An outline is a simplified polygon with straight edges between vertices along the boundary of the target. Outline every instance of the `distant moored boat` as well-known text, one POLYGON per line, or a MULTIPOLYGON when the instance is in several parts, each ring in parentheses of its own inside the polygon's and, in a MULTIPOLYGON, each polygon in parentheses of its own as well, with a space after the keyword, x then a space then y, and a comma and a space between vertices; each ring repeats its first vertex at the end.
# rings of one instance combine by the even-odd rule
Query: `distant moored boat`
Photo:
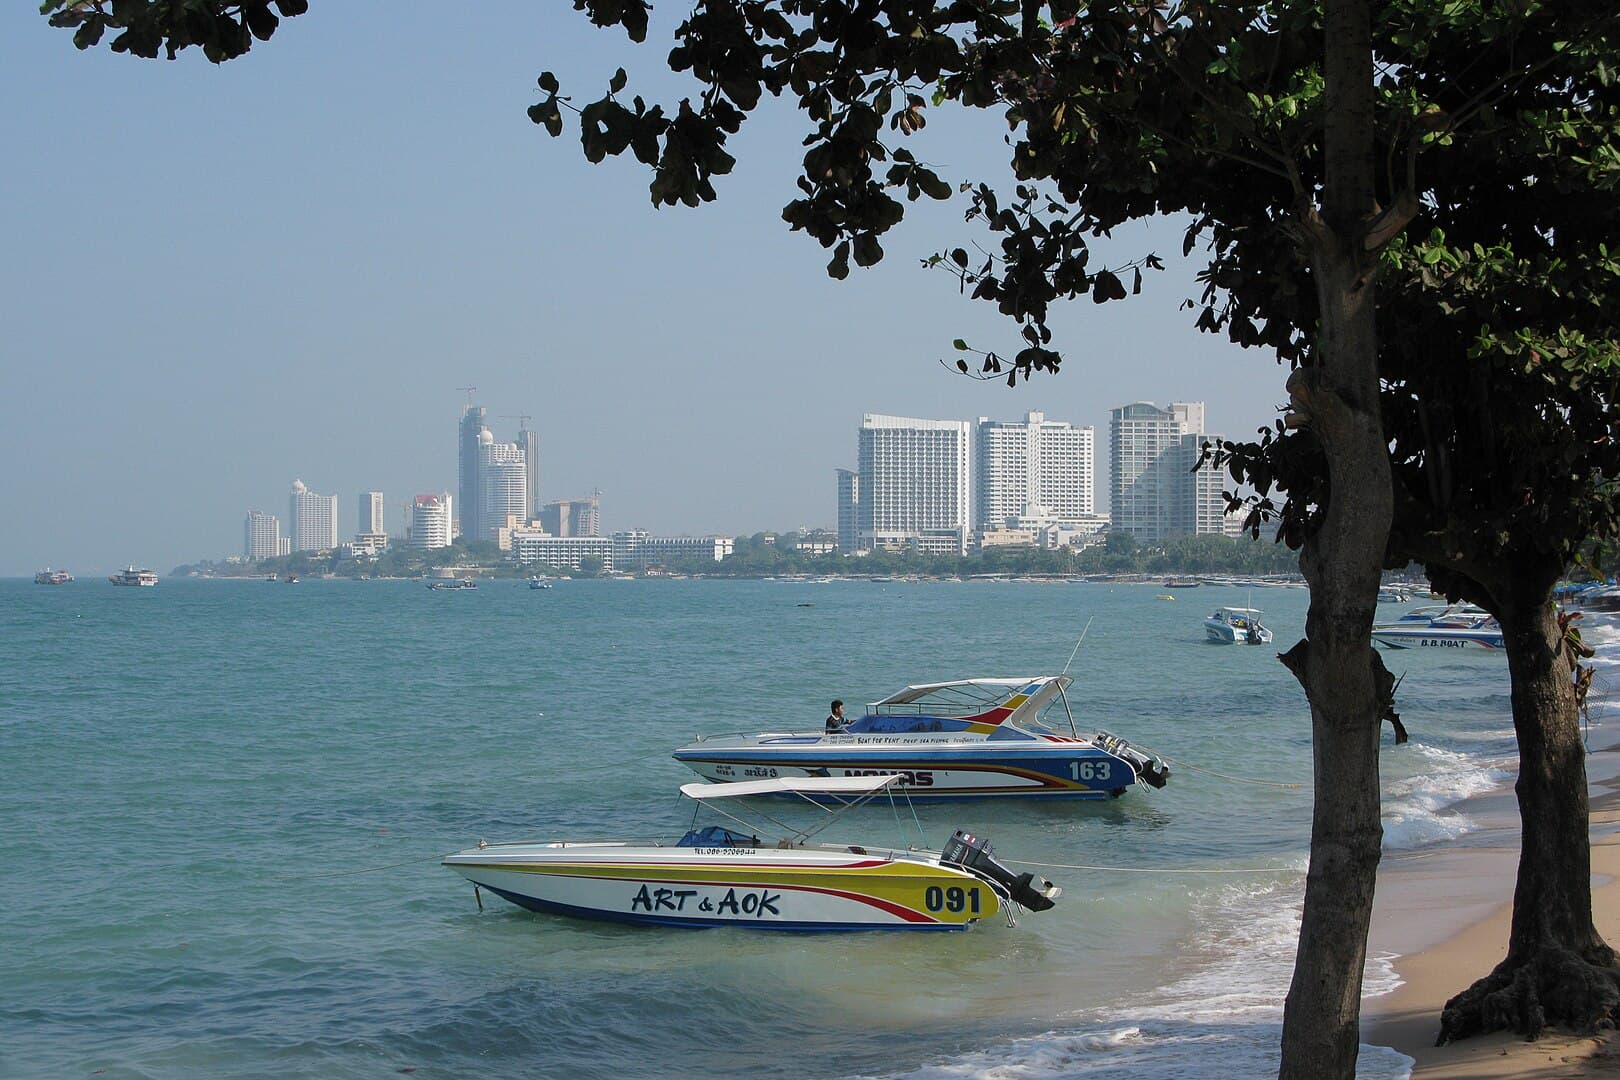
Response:
POLYGON ((73 575, 64 570, 54 570, 47 568, 35 574, 34 579, 35 584, 52 585, 62 585, 74 581, 73 575))
POLYGON ((114 585, 152 587, 158 583, 158 575, 148 569, 137 569, 131 566, 124 571, 110 576, 108 580, 114 585))

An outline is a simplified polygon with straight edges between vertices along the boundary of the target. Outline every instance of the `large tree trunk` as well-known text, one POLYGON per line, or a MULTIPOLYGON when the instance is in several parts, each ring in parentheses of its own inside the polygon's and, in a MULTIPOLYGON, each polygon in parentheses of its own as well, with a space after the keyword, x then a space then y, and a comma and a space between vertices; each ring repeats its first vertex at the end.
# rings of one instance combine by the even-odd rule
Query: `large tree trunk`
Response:
POLYGON ((1368 0, 1329 0, 1325 20, 1324 192, 1320 218, 1302 207, 1299 219, 1308 242, 1322 319, 1312 367, 1297 370, 1289 383, 1296 424, 1307 426, 1322 443, 1328 465, 1328 493, 1320 522, 1305 540, 1300 565, 1312 592, 1305 637, 1282 658, 1304 687, 1311 706, 1315 789, 1310 863, 1296 964, 1284 1014, 1280 1076, 1286 1080, 1353 1079, 1359 1042, 1359 1013, 1364 960, 1381 844, 1378 750, 1381 713, 1391 691, 1391 679, 1371 646, 1370 634, 1392 513, 1391 476, 1379 412, 1373 261, 1363 240, 1375 211, 1372 70, 1368 0))
POLYGON ((1442 1015, 1440 1044, 1486 1031, 1509 1029, 1535 1039, 1549 1023, 1585 1032, 1620 1023, 1620 966, 1592 923, 1587 779, 1572 672, 1549 588, 1534 588, 1526 599, 1515 596, 1509 585, 1499 611, 1512 679, 1512 710, 1520 757, 1520 774, 1515 787, 1520 809, 1522 837, 1508 954, 1490 974, 1448 1002, 1442 1015))

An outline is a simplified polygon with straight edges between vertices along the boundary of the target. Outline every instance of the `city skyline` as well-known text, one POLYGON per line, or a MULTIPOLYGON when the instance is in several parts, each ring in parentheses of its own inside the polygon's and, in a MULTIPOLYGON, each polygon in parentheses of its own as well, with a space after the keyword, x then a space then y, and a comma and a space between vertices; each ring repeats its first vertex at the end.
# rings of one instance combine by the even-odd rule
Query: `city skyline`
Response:
MULTIPOLYGON (((468 11, 451 20, 405 6, 387 20, 392 47, 357 57, 367 12, 343 7, 289 23, 270 48, 220 68, 194 55, 152 66, 104 51, 77 53, 30 8, 0 10, 0 84, 19 101, 50 85, 49 102, 0 117, 0 129, 19 162, 0 209, 12 256, 0 269, 0 312, 8 326, 8 362, 0 366, 0 490, 21 523, 0 541, 0 575, 64 564, 88 573, 139 563, 161 568, 241 550, 244 508, 271 511, 293 475, 340 496, 340 541, 351 535, 357 492, 390 492, 390 525, 417 492, 460 492, 446 435, 471 384, 507 439, 520 413, 545 446, 540 488, 548 499, 604 490, 612 529, 642 524, 693 535, 832 523, 827 474, 848 462, 849 417, 862 410, 921 416, 1018 416, 1033 410, 1105 431, 1108 403, 1171 397, 1204 400, 1234 438, 1270 421, 1286 396, 1273 359, 1195 332, 1179 302, 1199 287, 1180 258, 1180 221, 1123 231, 1107 249, 1126 259, 1157 250, 1171 266, 1125 304, 1065 306, 1054 322, 1065 371, 1012 388, 951 375, 952 338, 1003 349, 1016 333, 985 305, 962 300, 946 276, 918 269, 919 259, 963 237, 959 204, 925 205, 884 243, 890 258, 840 284, 825 277, 825 252, 782 226, 800 133, 759 124, 714 207, 656 211, 646 204, 646 172, 625 161, 591 168, 568 141, 549 142, 523 115, 538 67, 535 40, 576 72, 597 74, 608 43, 572 11, 468 11), (253 283, 198 306, 178 301, 210 279, 253 283), (197 174, 186 215, 159 214, 184 176, 197 174), (86 310, 79 281, 118 282, 86 310), (97 439, 57 439, 64 416, 97 439), (119 176, 121 198, 107 201, 98 177, 119 176), (420 56, 455 55, 425 73, 420 56)), ((917 143, 955 179, 1002 166, 987 118, 939 115, 917 143)), ((653 92, 688 89, 650 56, 635 77, 653 92)))

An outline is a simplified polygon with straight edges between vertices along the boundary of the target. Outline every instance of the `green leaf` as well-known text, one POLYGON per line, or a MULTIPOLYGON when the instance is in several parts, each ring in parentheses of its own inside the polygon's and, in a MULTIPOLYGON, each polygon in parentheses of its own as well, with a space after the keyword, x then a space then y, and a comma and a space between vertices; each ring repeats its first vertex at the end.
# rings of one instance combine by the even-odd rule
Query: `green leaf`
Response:
POLYGON ((969 347, 966 341, 963 339, 958 338, 953 341, 953 347, 959 351, 968 351, 969 347))

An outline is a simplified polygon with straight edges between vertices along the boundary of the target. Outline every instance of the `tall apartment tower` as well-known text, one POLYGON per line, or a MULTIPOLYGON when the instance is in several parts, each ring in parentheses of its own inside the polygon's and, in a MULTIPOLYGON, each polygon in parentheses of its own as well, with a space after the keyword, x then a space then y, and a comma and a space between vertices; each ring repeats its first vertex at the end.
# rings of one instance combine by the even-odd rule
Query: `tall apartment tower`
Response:
POLYGON ((449 493, 421 494, 414 497, 411 509, 410 546, 415 549, 426 550, 451 546, 453 535, 452 499, 449 493))
POLYGON ((515 515, 519 523, 526 523, 528 519, 526 474, 523 450, 517 443, 496 443, 487 428, 479 433, 479 510, 480 534, 466 533, 465 508, 463 512, 463 536, 499 542, 500 530, 506 527, 508 516, 515 515))
POLYGON ((369 535, 386 535, 383 493, 379 491, 361 492, 359 497, 357 533, 369 535))
POLYGON ((309 491, 301 480, 295 480, 289 502, 289 529, 292 552, 336 549, 338 542, 338 501, 336 496, 323 496, 309 491))
POLYGON ((244 540, 243 555, 246 560, 253 561, 276 557, 282 554, 282 539, 279 519, 272 515, 256 510, 247 511, 244 523, 244 540))
POLYGON ((966 555, 972 514, 971 425, 968 421, 931 420, 869 414, 864 416, 858 435, 859 500, 856 515, 856 550, 917 550, 925 553, 966 555))
POLYGON ((540 498, 540 441, 538 432, 520 426, 516 441, 523 453, 526 477, 527 497, 527 513, 531 518, 537 515, 542 504, 540 498))
POLYGON ((599 498, 595 495, 581 499, 554 500, 542 506, 537 515, 543 530, 554 537, 600 537, 599 498))
POLYGON ((1078 522, 1094 515, 1094 429, 1046 419, 1041 412, 1029 412, 1022 421, 994 421, 981 417, 976 428, 974 474, 976 484, 975 529, 1000 529, 1009 527, 1013 519, 1034 511, 1057 522, 1078 522))
POLYGON ((858 538, 858 513, 860 497, 859 473, 848 469, 837 469, 837 506, 838 540, 840 553, 846 555, 852 554, 860 550, 858 538))
POLYGON ((1143 541, 1158 541, 1172 536, 1225 532, 1224 503, 1221 497, 1221 474, 1206 466, 1195 471, 1204 442, 1220 442, 1221 436, 1205 432, 1204 403, 1173 403, 1164 410, 1150 402, 1138 402, 1111 410, 1112 527, 1143 541))
POLYGON ((486 409, 469 403, 464 408, 458 428, 458 488, 456 501, 460 516, 460 533, 470 539, 482 538, 480 514, 480 435, 486 428, 486 409))

